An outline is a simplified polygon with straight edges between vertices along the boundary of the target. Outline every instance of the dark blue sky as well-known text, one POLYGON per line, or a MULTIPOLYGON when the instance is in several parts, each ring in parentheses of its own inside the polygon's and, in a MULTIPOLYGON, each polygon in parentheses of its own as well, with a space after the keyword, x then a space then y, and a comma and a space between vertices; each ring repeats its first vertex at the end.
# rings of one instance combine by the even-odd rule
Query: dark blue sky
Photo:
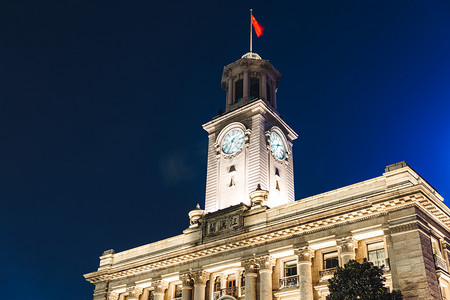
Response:
POLYGON ((300 135, 294 146, 296 199, 302 198, 382 175, 385 165, 405 160, 450 201, 450 1, 444 1, 264 1, 187 1, 163 2, 141 1, 8 0, 0 2, 0 254, 3 259, 0 276, 3 298, 44 300, 53 299, 91 299, 94 286, 84 281, 82 274, 96 270, 101 251, 112 248, 120 251, 181 233, 188 225, 187 212, 199 202, 204 207, 207 133, 200 127, 224 108, 225 94, 220 85, 223 66, 232 62, 248 51, 249 8, 253 8, 255 17, 266 28, 264 36, 254 41, 254 50, 265 59, 269 59, 283 75, 278 92, 279 110, 285 121, 300 135))

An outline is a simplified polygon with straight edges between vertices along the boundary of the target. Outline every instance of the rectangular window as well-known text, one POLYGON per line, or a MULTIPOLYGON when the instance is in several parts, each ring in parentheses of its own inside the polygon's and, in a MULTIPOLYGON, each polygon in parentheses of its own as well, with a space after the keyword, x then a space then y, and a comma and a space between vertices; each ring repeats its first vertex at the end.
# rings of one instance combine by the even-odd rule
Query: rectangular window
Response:
POLYGON ((284 277, 288 277, 292 276, 297 275, 297 262, 295 261, 284 262, 284 277))
POLYGON ((339 266, 338 253, 337 251, 333 251, 335 252, 324 253, 323 256, 323 269, 328 269, 335 268, 339 266))
POLYGON ((227 287, 231 288, 229 287, 235 287, 236 285, 236 280, 228 280, 227 283, 227 287))
POLYGON ((384 242, 379 242, 377 243, 369 244, 367 245, 368 255, 368 260, 374 262, 380 259, 384 259, 386 258, 384 246, 384 242))

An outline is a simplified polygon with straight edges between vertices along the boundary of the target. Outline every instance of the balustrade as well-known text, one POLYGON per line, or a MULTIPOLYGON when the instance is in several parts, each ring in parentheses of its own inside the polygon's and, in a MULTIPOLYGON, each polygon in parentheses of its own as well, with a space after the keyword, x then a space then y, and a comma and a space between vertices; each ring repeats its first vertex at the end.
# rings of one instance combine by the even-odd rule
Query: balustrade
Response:
POLYGON ((327 269, 320 271, 319 270, 319 275, 323 280, 325 276, 326 277, 331 278, 334 274, 334 273, 336 270, 336 268, 329 268, 331 269, 327 269))
POLYGON ((448 272, 448 269, 446 261, 441 257, 435 254, 434 256, 435 264, 436 267, 441 269, 447 272, 448 272))
POLYGON ((282 289, 286 288, 297 287, 299 286, 298 281, 298 275, 292 275, 294 276, 290 276, 279 279, 279 288, 282 289))
POLYGON ((388 258, 380 258, 378 259, 370 260, 374 265, 381 268, 385 271, 386 271, 390 270, 389 263, 389 262, 388 258))

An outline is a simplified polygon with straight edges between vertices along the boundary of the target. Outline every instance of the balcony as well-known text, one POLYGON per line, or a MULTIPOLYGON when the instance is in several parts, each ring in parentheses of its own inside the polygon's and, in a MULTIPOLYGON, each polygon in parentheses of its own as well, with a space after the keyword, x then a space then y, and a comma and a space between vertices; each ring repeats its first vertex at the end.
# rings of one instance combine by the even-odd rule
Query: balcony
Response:
MULTIPOLYGON (((222 289, 219 291, 214 291, 213 294, 213 300, 217 300, 224 295, 228 295, 238 298, 238 287, 228 287, 223 289, 222 289)), ((245 293, 245 287, 241 287, 241 295, 244 295, 245 293), (242 292, 243 290, 243 294, 242 292)))
POLYGON ((236 298, 238 297, 238 289, 235 285, 234 287, 228 287, 224 289, 222 289, 222 295, 228 295, 232 296, 236 298))
POLYGON ((448 269, 446 261, 441 257, 435 254, 434 256, 435 264, 436 268, 438 268, 447 272, 448 272, 448 269))
POLYGON ((294 276, 290 276, 279 279, 279 289, 289 288, 293 287, 297 287, 299 286, 298 281, 298 275, 292 275, 294 276))
POLYGON ((384 271, 388 271, 390 270, 389 263, 389 259, 387 258, 380 258, 378 259, 370 260, 374 265, 380 268, 384 271))

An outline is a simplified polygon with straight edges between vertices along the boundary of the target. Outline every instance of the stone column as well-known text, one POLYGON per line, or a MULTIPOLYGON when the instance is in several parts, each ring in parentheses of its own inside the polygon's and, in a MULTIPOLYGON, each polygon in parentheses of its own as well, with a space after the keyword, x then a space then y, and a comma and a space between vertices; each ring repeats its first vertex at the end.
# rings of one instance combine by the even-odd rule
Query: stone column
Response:
POLYGON ((158 280, 151 283, 154 288, 154 300, 164 300, 164 295, 165 291, 168 287, 168 282, 167 282, 163 280, 158 280))
POLYGON ((134 286, 129 286, 131 287, 127 287, 128 299, 129 300, 138 300, 140 295, 142 294, 142 290, 144 290, 140 287, 134 286))
POLYGON ((337 240, 337 245, 340 250, 341 260, 342 264, 342 268, 349 260, 354 260, 356 256, 355 251, 357 247, 357 242, 353 237, 349 236, 350 237, 345 237, 337 240))
POLYGON ((250 94, 249 85, 249 72, 248 70, 244 72, 243 81, 243 98, 244 100, 248 100, 249 98, 249 92, 250 94))
POLYGON ((272 290, 272 269, 275 264, 275 259, 268 255, 258 258, 257 261, 259 267, 260 279, 260 300, 271 300, 273 299, 272 290))
POLYGON ((448 252, 449 244, 446 239, 442 238, 439 240, 442 250, 443 259, 445 260, 448 269, 449 263, 449 259, 448 252))
POLYGON ((227 105, 232 105, 234 100, 233 95, 233 81, 231 77, 231 75, 228 80, 227 93, 227 105))
POLYGON ((192 292, 193 286, 192 288, 193 282, 193 281, 190 275, 191 274, 185 273, 187 274, 182 274, 181 273, 180 278, 182 282, 182 300, 192 300, 192 292))
POLYGON ((257 267, 256 260, 254 259, 250 259, 245 261, 244 260, 241 264, 245 269, 245 300, 256 300, 256 285, 257 271, 257 267))
POLYGON ((199 270, 201 271, 192 272, 190 273, 192 280, 193 278, 194 286, 194 300, 205 300, 205 295, 206 281, 207 281, 209 277, 209 273, 205 271, 199 270))
POLYGON ((308 246, 305 246, 295 250, 295 253, 298 257, 298 265, 299 283, 300 299, 305 300, 313 300, 313 293, 312 278, 311 265, 312 265, 311 261, 314 255, 314 251, 308 246))
POLYGON ((261 77, 261 81, 260 92, 261 93, 260 98, 265 100, 266 102, 267 100, 267 92, 268 94, 267 88, 266 75, 264 72, 261 77))

